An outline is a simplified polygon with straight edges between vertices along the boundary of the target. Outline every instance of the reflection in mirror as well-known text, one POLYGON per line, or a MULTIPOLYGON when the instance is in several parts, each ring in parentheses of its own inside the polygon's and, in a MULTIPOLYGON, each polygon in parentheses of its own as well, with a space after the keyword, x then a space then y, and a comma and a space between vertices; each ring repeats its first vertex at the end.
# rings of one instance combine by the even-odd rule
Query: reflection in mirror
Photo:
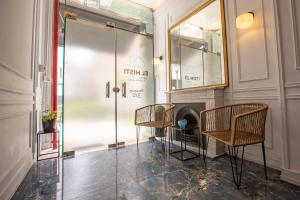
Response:
POLYGON ((223 25, 224 17, 223 0, 210 0, 195 11, 189 16, 185 18, 169 29, 170 57, 170 73, 171 82, 170 82, 172 90, 188 88, 211 86, 222 87, 227 86, 227 76, 225 73, 227 69, 226 52, 225 32, 225 28, 223 25))

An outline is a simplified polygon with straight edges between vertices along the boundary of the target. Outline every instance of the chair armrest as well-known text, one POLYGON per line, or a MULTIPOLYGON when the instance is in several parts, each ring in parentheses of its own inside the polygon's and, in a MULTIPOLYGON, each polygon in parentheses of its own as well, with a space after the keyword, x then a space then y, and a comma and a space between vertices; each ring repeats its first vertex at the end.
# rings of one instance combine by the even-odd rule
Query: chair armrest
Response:
POLYGON ((167 109, 164 111, 163 122, 164 125, 163 126, 165 127, 173 125, 174 111, 174 107, 174 106, 167 109))
POLYGON ((175 105, 171 104, 152 104, 154 105, 149 105, 135 110, 135 125, 138 125, 142 123, 156 121, 161 123, 161 126, 164 122, 167 124, 172 124, 173 120, 173 112, 175 105), (162 115, 157 117, 155 109, 158 106, 160 106, 164 107, 165 111, 161 112, 162 115))
POLYGON ((241 145, 243 144, 242 140, 238 141, 236 140, 237 136, 237 134, 247 133, 248 135, 250 134, 257 137, 260 137, 263 142, 265 139, 265 125, 268 107, 266 107, 261 109, 247 112, 242 114, 237 115, 233 117, 231 127, 232 131, 231 140, 231 144, 234 145, 241 145))
POLYGON ((151 119, 150 112, 151 114, 152 105, 148 106, 146 106, 135 110, 135 125, 137 125, 144 122, 149 122, 151 119))

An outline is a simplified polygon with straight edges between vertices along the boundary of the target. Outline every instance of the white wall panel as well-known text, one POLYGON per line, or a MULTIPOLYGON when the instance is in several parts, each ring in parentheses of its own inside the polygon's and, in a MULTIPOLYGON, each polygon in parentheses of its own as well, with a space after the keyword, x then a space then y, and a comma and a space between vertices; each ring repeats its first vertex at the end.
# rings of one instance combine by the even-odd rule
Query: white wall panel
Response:
POLYGON ((33 39, 34 23, 34 16, 35 0, 20 1, 16 0, 10 0, 8 1, 0 1, 0 67, 0 156, 1 160, 0 165, 0 199, 6 200, 11 197, 27 173, 33 162, 32 145, 32 121, 33 99, 33 79, 32 75, 33 69, 33 47, 34 43, 33 39))
POLYGON ((278 89, 278 79, 277 81, 278 67, 276 36, 274 14, 274 5, 272 0, 259 0, 251 1, 235 0, 233 1, 227 1, 227 12, 228 16, 227 18, 228 24, 227 28, 228 36, 228 40, 230 40, 229 53, 231 57, 230 67, 231 69, 231 87, 235 90, 255 90, 256 88, 260 90, 264 89, 274 88, 278 89), (254 12, 254 23, 250 28, 242 30, 236 28, 235 23, 236 17, 240 14, 246 12, 254 12))
POLYGON ((281 179, 300 185, 300 159, 299 155, 300 127, 299 121, 300 113, 300 63, 299 59, 300 57, 300 48, 299 50, 300 43, 300 15, 298 11, 300 10, 300 2, 297 0, 288 0, 286 1, 276 0, 276 10, 278 13, 277 30, 279 41, 278 43, 281 68, 280 75, 280 83, 282 86, 283 96, 282 100, 285 113, 283 113, 283 118, 285 126, 285 132, 282 138, 284 161, 282 167, 282 172, 281 179))
POLYGON ((246 2, 244 1, 235 0, 235 9, 236 17, 245 12, 253 11, 255 16, 254 23, 250 29, 237 29, 237 34, 236 38, 237 42, 238 62, 238 81, 245 81, 264 80, 269 78, 268 53, 267 45, 266 40, 266 35, 264 11, 264 5, 262 0, 254 0, 246 2))
POLYGON ((300 172, 300 164, 299 147, 300 135, 299 116, 298 118, 300 111, 300 94, 298 94, 297 98, 295 97, 292 99, 288 99, 287 102, 287 114, 288 112, 287 118, 287 122, 289 135, 288 150, 290 154, 289 157, 290 157, 289 162, 289 168, 296 171, 300 172))
POLYGON ((298 11, 297 13, 297 9, 299 12, 300 6, 300 2, 295 0, 290 0, 290 9, 292 20, 292 25, 293 37, 292 37, 294 44, 295 63, 295 68, 296 70, 300 70, 300 32, 300 25, 299 27, 300 15, 298 11))
POLYGON ((280 15, 279 22, 280 27, 281 45, 283 60, 282 58, 282 63, 284 67, 284 80, 286 84, 291 84, 300 83, 300 60, 299 62, 300 54, 300 48, 299 50, 300 42, 300 16, 299 12, 295 12, 300 10, 300 2, 297 0, 288 0, 283 2, 278 0, 278 11, 280 15))

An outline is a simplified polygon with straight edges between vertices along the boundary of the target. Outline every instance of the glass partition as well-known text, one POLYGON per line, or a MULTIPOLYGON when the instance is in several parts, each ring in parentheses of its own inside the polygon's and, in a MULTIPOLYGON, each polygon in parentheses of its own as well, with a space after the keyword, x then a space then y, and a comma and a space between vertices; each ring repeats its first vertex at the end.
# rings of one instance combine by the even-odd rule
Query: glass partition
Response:
POLYGON ((64 151, 73 151, 90 150, 106 148, 108 144, 115 143, 115 101, 114 94, 109 90, 114 86, 115 74, 115 30, 104 26, 97 25, 81 20, 73 20, 67 19, 66 24, 65 55, 64 88, 64 151))
MULTIPOLYGON (((136 127, 134 126, 135 114, 135 110, 142 107, 153 104, 154 100, 153 53, 153 43, 152 38, 139 34, 135 34, 127 31, 117 30, 117 84, 121 90, 118 94, 117 105, 117 125, 118 141, 122 141, 127 143, 136 143, 136 127)), ((150 132, 148 128, 141 128, 141 139, 148 139, 150 132)))
MULTIPOLYGON (((124 142, 128 144, 136 142, 136 133, 134 121, 135 117, 135 110, 154 103, 153 50, 153 44, 152 37, 127 31, 80 19, 66 19, 66 29, 65 42, 63 100, 64 119, 63 126, 64 152, 72 151, 81 152, 91 151, 105 149, 110 146, 124 142)), ((151 132, 146 129, 141 129, 142 139, 148 139, 151 132)))

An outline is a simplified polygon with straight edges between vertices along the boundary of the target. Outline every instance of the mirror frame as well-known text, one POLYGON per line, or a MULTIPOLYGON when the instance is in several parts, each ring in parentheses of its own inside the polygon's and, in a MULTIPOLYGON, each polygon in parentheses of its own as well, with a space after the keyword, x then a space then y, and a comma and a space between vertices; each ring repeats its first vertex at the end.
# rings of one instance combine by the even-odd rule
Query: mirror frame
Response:
POLYGON ((227 43, 226 27, 225 14, 225 9, 224 0, 220 0, 221 15, 222 35, 223 50, 224 68, 224 77, 225 83, 208 85, 206 86, 200 86, 184 88, 176 89, 172 89, 172 79, 171 58, 171 31, 182 23, 196 14, 208 6, 212 3, 216 1, 217 0, 207 0, 207 1, 203 3, 194 10, 182 18, 174 24, 168 29, 168 66, 169 90, 170 92, 186 90, 205 89, 224 89, 224 88, 229 86, 228 73, 228 64, 227 43))

